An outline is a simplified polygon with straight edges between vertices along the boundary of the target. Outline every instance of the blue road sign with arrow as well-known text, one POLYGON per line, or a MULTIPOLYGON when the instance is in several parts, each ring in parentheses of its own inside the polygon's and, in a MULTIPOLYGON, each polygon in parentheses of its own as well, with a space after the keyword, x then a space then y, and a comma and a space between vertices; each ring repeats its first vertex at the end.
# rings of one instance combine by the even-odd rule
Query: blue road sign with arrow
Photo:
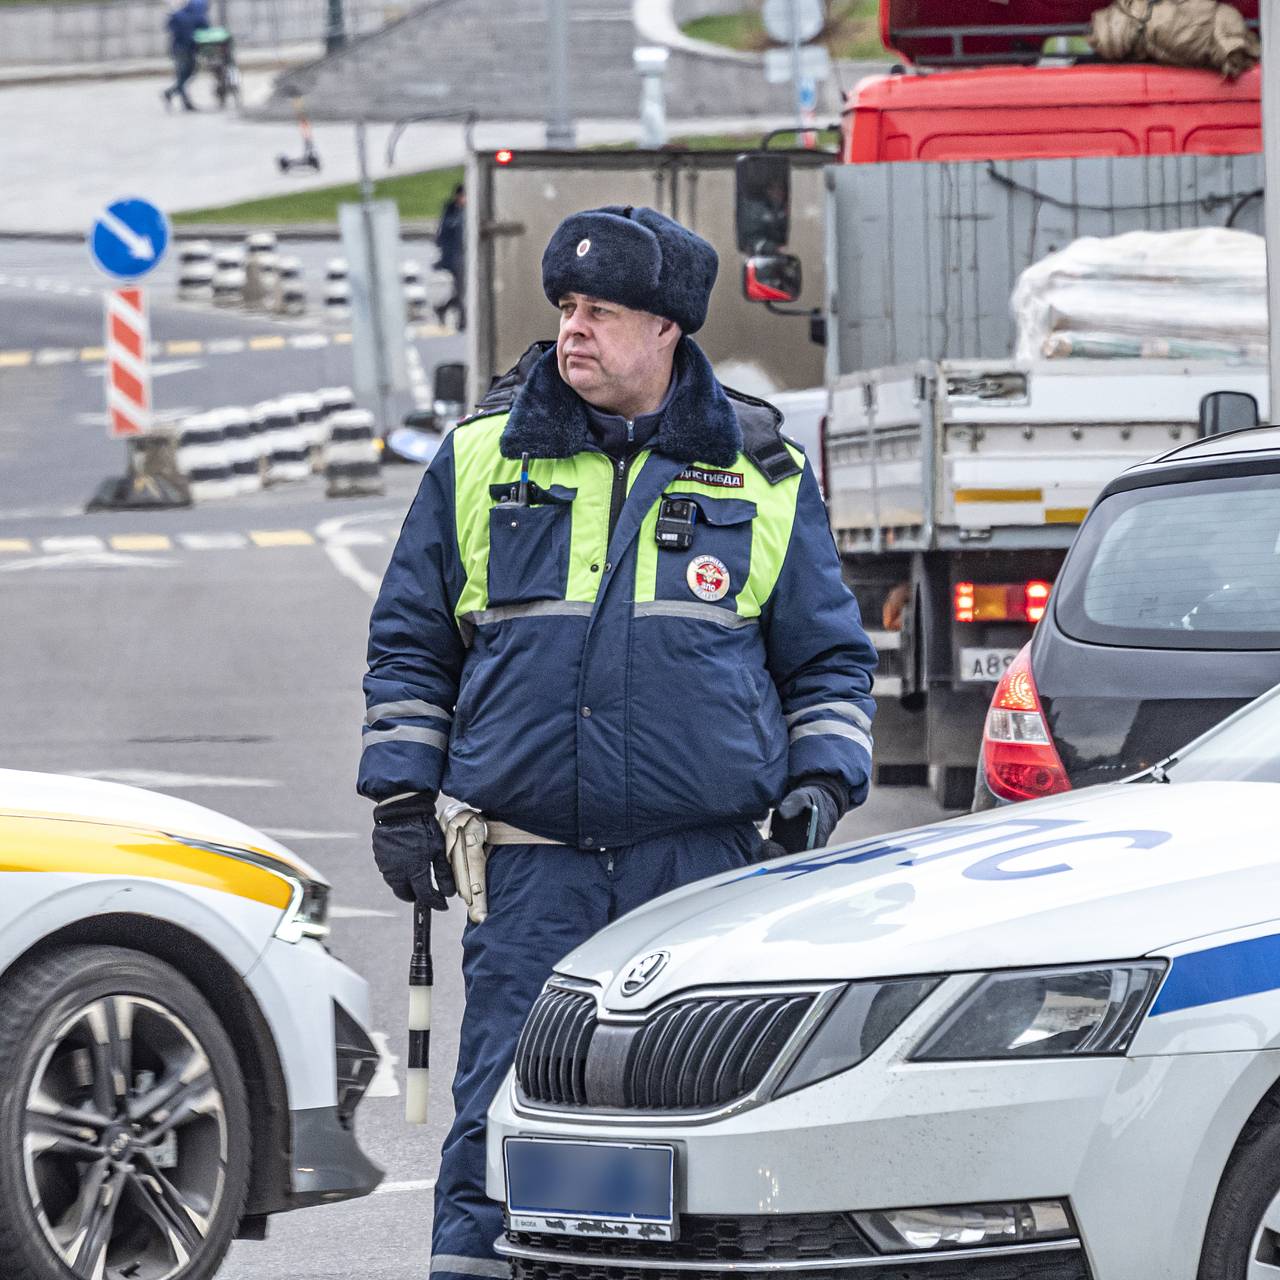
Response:
POLYGON ((170 237, 169 220, 158 207, 141 198, 124 198, 112 202, 97 216, 88 236, 89 251, 97 266, 108 275, 127 280, 136 279, 148 273, 158 265, 167 248, 170 237))

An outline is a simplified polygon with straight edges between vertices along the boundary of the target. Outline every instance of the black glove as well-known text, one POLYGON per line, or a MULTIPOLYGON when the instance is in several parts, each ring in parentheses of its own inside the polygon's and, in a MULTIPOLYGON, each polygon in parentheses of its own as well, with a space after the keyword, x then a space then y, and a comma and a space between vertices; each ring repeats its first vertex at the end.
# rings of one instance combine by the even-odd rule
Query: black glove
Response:
POLYGON ((445 850, 443 834, 435 815, 434 798, 414 797, 412 801, 395 801, 375 807, 372 846, 378 870, 396 897, 408 902, 417 901, 436 910, 447 910, 447 898, 456 894, 456 886, 445 850))
POLYGON ((840 780, 824 775, 797 780, 778 805, 774 813, 769 840, 764 851, 764 857, 773 857, 825 846, 838 822, 848 806, 847 792, 840 780))

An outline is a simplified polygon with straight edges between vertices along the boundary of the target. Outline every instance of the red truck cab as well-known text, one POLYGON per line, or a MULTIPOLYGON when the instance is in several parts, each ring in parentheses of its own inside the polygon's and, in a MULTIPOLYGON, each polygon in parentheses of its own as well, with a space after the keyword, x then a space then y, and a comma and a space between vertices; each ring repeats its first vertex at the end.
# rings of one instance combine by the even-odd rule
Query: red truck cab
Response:
MULTIPOLYGON (((1213 71, 1140 64, 1081 63, 1063 66, 1037 65, 1047 38, 1084 35, 1097 0, 881 0, 882 41, 908 64, 907 72, 866 78, 847 96, 841 153, 844 162, 949 161, 1160 154, 1241 154, 1261 151, 1261 76, 1257 67, 1231 83, 1213 71)), ((1256 24, 1259 0, 1236 0, 1245 19, 1256 24)))

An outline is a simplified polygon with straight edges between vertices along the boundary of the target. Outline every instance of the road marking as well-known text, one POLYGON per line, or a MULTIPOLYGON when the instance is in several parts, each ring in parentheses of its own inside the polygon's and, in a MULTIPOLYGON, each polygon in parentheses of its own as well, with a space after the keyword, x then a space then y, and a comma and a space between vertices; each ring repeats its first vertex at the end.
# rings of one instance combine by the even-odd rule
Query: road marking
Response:
POLYGON ((373 1029, 369 1034, 379 1052, 378 1066, 366 1092, 366 1097, 399 1097, 400 1089, 395 1068, 401 1059, 389 1049, 388 1034, 373 1029))
POLYGON ((10 560, 0 563, 0 572, 20 572, 33 569, 83 569, 152 567, 157 568, 169 568, 176 564, 175 560, 143 556, 138 553, 118 554, 114 552, 102 551, 98 552, 71 552, 37 556, 33 558, 10 560))
POLYGON ((212 340, 205 344, 205 350, 207 354, 234 354, 244 352, 246 343, 244 339, 236 338, 212 340))
POLYGON ((274 788, 281 785, 278 781, 262 779, 215 775, 186 774, 177 772, 126 768, 98 770, 71 771, 71 775, 87 779, 110 781, 147 788, 274 788))
POLYGON ((0 553, 28 553, 33 549, 30 540, 23 538, 0 538, 0 553))
POLYGON ((37 366, 44 366, 55 365, 73 362, 77 359, 78 354, 75 349, 67 348, 48 348, 35 351, 34 361, 37 366))
POLYGON ((432 1190, 436 1184, 436 1178, 427 1179, 384 1183, 375 1188, 374 1194, 391 1194, 407 1192, 424 1191, 432 1190))
POLYGON ((223 533, 193 533, 177 535, 180 543, 188 549, 198 551, 239 549, 247 546, 248 540, 244 534, 233 532, 223 533))
POLYGON ((106 355, 105 347, 85 347, 80 349, 79 358, 81 362, 100 362, 105 361, 106 355))
POLYGON ((348 332, 340 332, 332 335, 332 340, 335 345, 350 345, 352 342, 352 334, 348 332))
MULTIPOLYGON (((335 905, 329 909, 329 916, 334 919, 381 918, 394 918, 394 912, 368 908, 350 907, 335 905)), ((270 829, 264 829, 270 835, 270 829)))
POLYGON ((32 361, 32 351, 0 351, 0 368, 24 367, 30 365, 32 361))
POLYGON ((204 344, 199 341, 172 340, 165 343, 165 354, 172 356, 184 356, 201 354, 204 344))
POLYGON ((258 351, 283 349, 286 345, 286 338, 281 335, 266 335, 250 338, 248 345, 250 350, 258 351))
POLYGON ((322 522, 316 530, 325 551, 339 573, 350 580, 363 592, 372 597, 377 597, 382 579, 364 566, 351 548, 364 542, 364 538, 368 531, 349 527, 371 521, 386 519, 386 512, 368 512, 356 516, 331 518, 322 522))
POLYGON ((131 535, 112 535, 109 540, 112 549, 118 551, 156 551, 173 549, 171 539, 165 534, 133 534, 131 535))
POLYGON ((291 348, 303 350, 321 348, 328 346, 330 340, 328 334, 318 333, 309 333, 288 338, 288 344, 291 348))
POLYGON ((305 530, 295 529, 280 530, 250 531, 249 536, 256 546, 265 548, 289 546, 301 546, 314 545, 316 539, 305 530))
POLYGON ((105 549, 103 540, 96 536, 61 536, 57 537, 46 537, 41 540, 41 550, 47 554, 82 552, 99 552, 105 549))

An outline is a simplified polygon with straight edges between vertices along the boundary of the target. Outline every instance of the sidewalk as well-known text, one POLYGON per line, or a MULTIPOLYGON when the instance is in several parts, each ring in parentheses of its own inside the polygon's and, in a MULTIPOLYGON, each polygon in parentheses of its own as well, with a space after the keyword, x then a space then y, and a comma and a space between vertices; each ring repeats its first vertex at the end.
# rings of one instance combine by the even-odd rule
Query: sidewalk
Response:
MULTIPOLYGON (((200 112, 167 114, 160 99, 167 75, 77 83, 0 85, 0 172, 11 176, 0 188, 0 235, 83 236, 106 202, 125 195, 141 195, 174 212, 356 181, 355 129, 348 123, 315 124, 315 143, 324 165, 321 174, 280 174, 276 159, 279 154, 297 155, 303 149, 296 124, 253 121, 213 107, 210 81, 203 79, 192 88, 200 112)), ((373 177, 459 164, 466 158, 462 125, 416 125, 406 130, 398 144, 393 172, 386 165, 386 144, 392 126, 371 124, 368 129, 369 160, 373 177)), ((531 148, 544 146, 543 125, 528 121, 511 124, 490 121, 476 127, 477 146, 531 148)), ((638 139, 638 121, 581 122, 577 134, 582 145, 638 139)), ((671 134, 762 130, 772 122, 719 120, 673 121, 671 134)), ((259 70, 243 77, 246 106, 262 100, 270 90, 273 74, 259 70)))
MULTIPOLYGON (((104 62, 56 64, 0 65, 0 90, 7 86, 64 84, 100 80, 133 79, 144 77, 172 77, 173 65, 171 58, 126 59, 104 62)), ((323 42, 316 42, 283 46, 277 48, 237 50, 236 61, 242 72, 257 70, 277 71, 322 56, 323 42)))

